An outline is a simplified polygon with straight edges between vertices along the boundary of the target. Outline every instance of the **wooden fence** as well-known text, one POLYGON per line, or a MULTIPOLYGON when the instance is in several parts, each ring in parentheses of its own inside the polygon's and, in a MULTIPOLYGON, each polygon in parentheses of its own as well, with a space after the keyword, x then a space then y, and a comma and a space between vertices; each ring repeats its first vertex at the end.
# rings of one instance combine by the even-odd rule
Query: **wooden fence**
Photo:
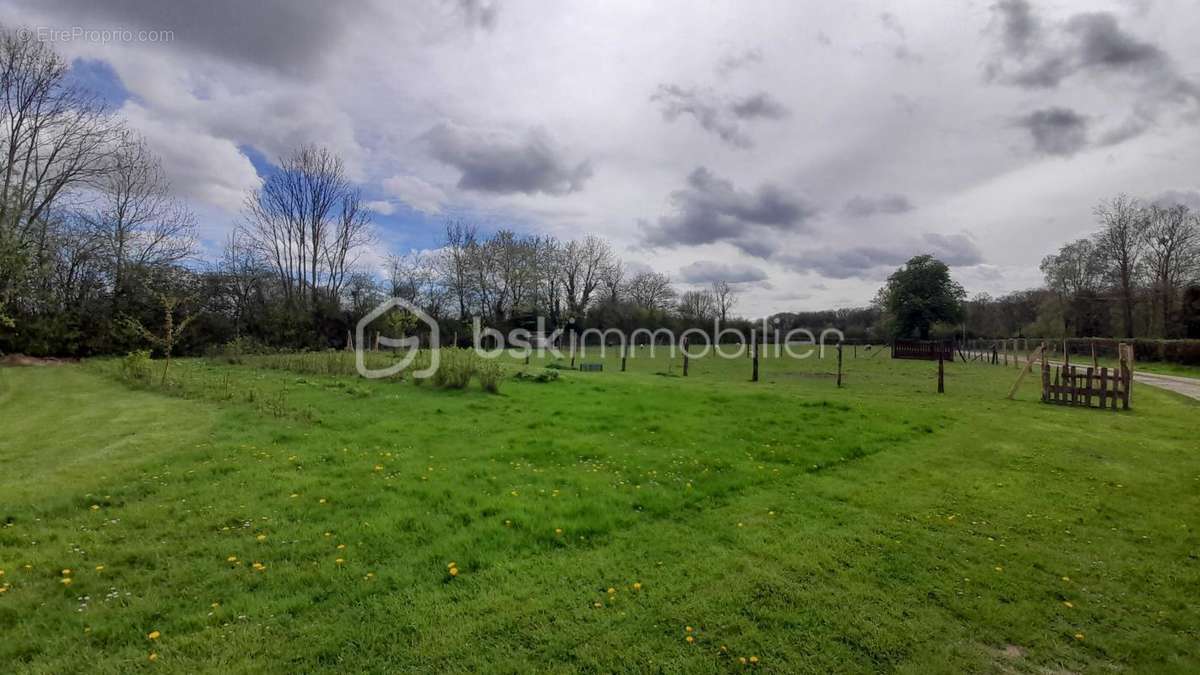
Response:
POLYGON ((953 342, 944 341, 896 340, 892 346, 892 359, 899 359, 926 360, 935 361, 941 359, 953 361, 955 349, 953 342))
POLYGON ((1114 368, 1089 366, 1082 368, 1068 363, 1051 365, 1042 353, 1042 401, 1047 403, 1115 410, 1120 409, 1129 410, 1133 378, 1133 351, 1132 346, 1121 344, 1119 365, 1114 368))

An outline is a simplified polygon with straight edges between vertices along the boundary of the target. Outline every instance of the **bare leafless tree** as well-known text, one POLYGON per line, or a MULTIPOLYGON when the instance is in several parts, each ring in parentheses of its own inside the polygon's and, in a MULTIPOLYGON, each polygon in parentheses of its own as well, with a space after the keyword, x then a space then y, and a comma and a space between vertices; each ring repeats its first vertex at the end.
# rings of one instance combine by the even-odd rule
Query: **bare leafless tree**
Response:
POLYGON ((1184 204, 1169 207, 1151 206, 1148 211, 1148 225, 1145 231, 1145 261, 1157 296, 1162 324, 1162 337, 1169 337, 1176 297, 1180 292, 1184 284, 1190 280, 1200 264, 1200 231, 1196 224, 1196 218, 1184 204))
POLYGON ((716 315, 717 307, 712 293, 706 290, 685 291, 679 298, 678 311, 681 317, 687 321, 704 323, 709 321, 716 315))
POLYGON ((569 242, 560 249, 559 275, 568 311, 572 316, 581 317, 586 310, 595 291, 601 283, 603 272, 615 261, 610 245, 603 239, 594 235, 588 235, 582 240, 569 242))
POLYGON ((193 216, 183 203, 173 197, 158 160, 141 139, 129 132, 123 132, 106 161, 108 168, 95 182, 95 200, 80 212, 92 226, 103 245, 113 288, 114 304, 125 290, 128 271, 131 267, 158 267, 179 262, 192 254, 195 246, 195 224, 193 216))
POLYGON ((1136 200, 1122 194, 1096 207, 1095 213, 1103 228, 1097 235, 1096 244, 1108 275, 1117 288, 1120 297, 1125 337, 1134 337, 1134 312, 1135 296, 1145 239, 1144 232, 1147 226, 1146 212, 1136 200))
POLYGON ((250 192, 245 201, 244 231, 263 257, 275 271, 287 300, 301 306, 322 298, 336 298, 357 256, 372 240, 369 211, 363 206, 360 193, 349 185, 341 160, 327 149, 305 145, 280 161, 280 170, 267 177, 261 187, 250 192))
POLYGON ((676 293, 667 275, 650 271, 645 271, 634 275, 626 285, 627 293, 631 302, 636 306, 644 309, 661 311, 669 308, 676 297, 676 293))
POLYGON ((733 286, 726 281, 722 280, 712 282, 711 291, 717 315, 723 325, 727 321, 729 311, 735 306, 739 293, 733 286))
POLYGON ((471 252, 476 244, 477 230, 475 226, 460 220, 450 220, 445 225, 445 235, 442 248, 444 253, 442 260, 443 282, 457 301, 459 318, 468 317, 472 285, 471 276, 471 252))
POLYGON ((52 213, 75 188, 87 185, 109 170, 105 160, 121 125, 107 113, 99 100, 67 79, 68 64, 47 45, 22 31, 0 31, 0 261, 0 311, 28 270, 45 265, 51 254, 48 229, 56 219, 52 213))

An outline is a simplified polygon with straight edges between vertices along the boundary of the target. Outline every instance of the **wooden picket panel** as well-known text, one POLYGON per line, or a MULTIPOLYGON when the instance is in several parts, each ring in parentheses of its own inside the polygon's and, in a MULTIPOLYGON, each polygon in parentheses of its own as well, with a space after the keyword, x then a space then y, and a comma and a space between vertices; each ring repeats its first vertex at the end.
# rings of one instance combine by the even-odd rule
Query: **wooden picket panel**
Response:
POLYGON ((1081 371, 1079 367, 1067 364, 1050 366, 1044 359, 1042 365, 1042 401, 1051 404, 1115 410, 1119 408, 1126 410, 1130 409, 1132 382, 1131 354, 1132 348, 1122 344, 1120 365, 1111 371, 1108 367, 1087 367, 1081 371))

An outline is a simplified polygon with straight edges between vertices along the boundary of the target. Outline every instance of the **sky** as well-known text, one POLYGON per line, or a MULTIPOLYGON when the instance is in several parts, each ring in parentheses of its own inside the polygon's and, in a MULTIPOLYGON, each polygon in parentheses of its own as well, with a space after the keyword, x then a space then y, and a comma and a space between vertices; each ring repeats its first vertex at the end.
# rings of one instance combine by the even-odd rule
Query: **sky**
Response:
POLYGON ((631 268, 666 272, 683 290, 727 279, 742 291, 736 311, 745 316, 868 304, 888 274, 914 254, 931 253, 948 263, 968 292, 998 294, 1039 285, 1041 257, 1095 229, 1094 206, 1119 193, 1200 203, 1200 4, 1187 0, 916 2, 425 0, 398 2, 77 0, 0 1, 0 24, 33 30, 73 63, 71 77, 97 91, 159 154, 174 190, 196 211, 203 246, 212 253, 237 223, 244 195, 286 154, 304 142, 324 145, 339 154, 373 209, 378 242, 363 262, 374 267, 388 253, 437 248, 447 218, 569 239, 596 233, 608 239, 631 268), (107 41, 92 31, 128 30, 107 41))

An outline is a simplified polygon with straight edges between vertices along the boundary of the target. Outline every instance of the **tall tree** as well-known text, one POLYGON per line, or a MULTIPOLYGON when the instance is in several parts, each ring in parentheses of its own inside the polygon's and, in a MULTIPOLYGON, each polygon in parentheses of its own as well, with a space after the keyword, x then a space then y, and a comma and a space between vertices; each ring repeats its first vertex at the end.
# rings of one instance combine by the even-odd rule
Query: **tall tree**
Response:
POLYGON ((716 310, 722 324, 726 323, 728 317, 728 313, 737 302, 738 292, 726 281, 720 280, 712 282, 711 293, 713 297, 716 310))
POLYGON ((27 275, 46 268, 51 252, 52 226, 58 220, 53 212, 65 195, 103 175, 109 169, 105 160, 122 125, 107 113, 98 98, 68 80, 68 63, 46 44, 24 31, 4 30, 0 32, 0 264, 0 315, 21 290, 27 275))
POLYGON ((966 294, 963 288, 951 278, 949 268, 943 263, 930 255, 921 255, 912 258, 889 277, 885 286, 880 290, 877 301, 891 318, 891 333, 896 337, 908 337, 916 335, 923 339, 928 339, 931 327, 938 322, 955 323, 961 320, 963 313, 962 302, 966 294))
POLYGON ((244 232, 275 272, 288 301, 295 307, 314 307, 318 301, 336 299, 359 251, 372 241, 369 212, 362 204, 360 193, 351 187, 345 176, 341 160, 327 149, 305 145, 281 160, 279 170, 266 178, 260 188, 251 191, 245 200, 244 217, 244 232))
POLYGON ((594 293, 601 283, 603 272, 615 261, 610 245, 603 239, 594 235, 589 235, 580 241, 570 241, 561 249, 559 271, 563 292, 567 302, 567 308, 573 317, 580 319, 587 308, 594 293))
POLYGON ((1184 286, 1200 268, 1200 228, 1197 224, 1198 216, 1192 214, 1185 205, 1163 207, 1155 205, 1150 207, 1147 215, 1148 223, 1145 232, 1145 261, 1158 299, 1163 337, 1171 337, 1175 331, 1173 316, 1176 300, 1184 286))
POLYGON ((1102 258, 1106 272, 1116 287, 1121 300, 1123 331, 1125 337, 1134 337, 1134 310, 1136 289, 1139 279, 1140 264, 1145 242, 1145 232, 1148 221, 1145 211, 1136 200, 1123 194, 1097 206, 1094 211, 1102 226, 1096 238, 1097 251, 1102 258))

